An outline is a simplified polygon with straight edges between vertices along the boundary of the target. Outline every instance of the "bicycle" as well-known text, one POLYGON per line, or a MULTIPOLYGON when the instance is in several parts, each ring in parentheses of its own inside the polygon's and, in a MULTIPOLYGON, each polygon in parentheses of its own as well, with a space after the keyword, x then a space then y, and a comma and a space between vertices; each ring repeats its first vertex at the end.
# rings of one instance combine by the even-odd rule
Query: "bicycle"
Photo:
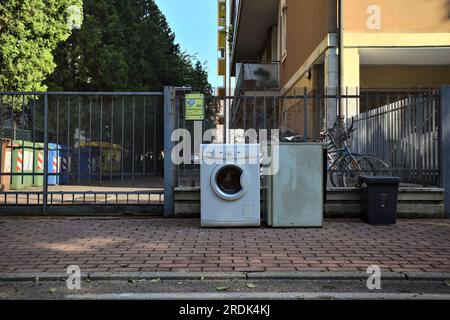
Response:
POLYGON ((337 127, 337 122, 333 127, 325 132, 322 132, 320 136, 316 141, 323 142, 328 142, 327 148, 328 150, 328 163, 327 170, 330 174, 330 181, 333 187, 346 187, 344 188, 356 187, 359 183, 358 176, 369 175, 377 175, 382 172, 386 174, 389 172, 389 167, 383 160, 371 155, 361 155, 352 152, 347 142, 351 138, 351 134, 355 131, 354 126, 354 121, 352 120, 351 126, 342 134, 341 139, 343 147, 339 147, 335 139, 335 131, 337 127))

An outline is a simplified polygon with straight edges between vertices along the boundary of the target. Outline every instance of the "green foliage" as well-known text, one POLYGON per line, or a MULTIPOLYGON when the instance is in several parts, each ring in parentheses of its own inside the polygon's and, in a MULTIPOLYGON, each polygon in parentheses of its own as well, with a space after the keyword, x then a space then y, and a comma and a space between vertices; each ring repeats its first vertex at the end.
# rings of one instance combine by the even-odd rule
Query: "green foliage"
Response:
POLYGON ((194 63, 194 58, 182 52, 175 42, 175 35, 171 30, 165 18, 153 0, 84 0, 84 19, 82 29, 74 31, 68 40, 59 46, 55 53, 55 58, 58 66, 47 82, 51 90, 80 91, 146 91, 161 90, 165 85, 183 86, 192 86, 196 90, 210 95, 212 90, 207 80, 207 74, 204 67, 200 62, 194 63))
POLYGON ((0 91, 44 91, 48 88, 42 83, 46 78, 56 67, 52 53, 59 43, 70 37, 71 29, 81 23, 80 19, 74 16, 75 7, 81 8, 82 0, 1 0, 0 5, 0 91), (77 24, 69 23, 76 20, 77 24), (72 12, 68 9, 72 7, 72 12))

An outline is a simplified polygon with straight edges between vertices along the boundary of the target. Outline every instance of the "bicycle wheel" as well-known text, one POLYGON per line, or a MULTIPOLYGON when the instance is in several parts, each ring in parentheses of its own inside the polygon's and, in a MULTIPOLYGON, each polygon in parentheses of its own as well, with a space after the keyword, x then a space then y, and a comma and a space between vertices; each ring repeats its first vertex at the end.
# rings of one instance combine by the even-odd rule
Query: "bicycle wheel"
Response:
POLYGON ((346 167, 343 174, 342 178, 343 182, 343 186, 346 188, 354 188, 358 186, 359 182, 359 176, 369 175, 372 167, 366 159, 360 156, 356 157, 354 155, 346 157, 346 167))
POLYGON ((333 187, 335 188, 339 188, 344 186, 343 183, 343 175, 345 171, 346 167, 346 163, 342 160, 337 163, 332 167, 331 168, 329 173, 330 177, 330 181, 333 187))
POLYGON ((386 176, 390 176, 391 174, 388 164, 382 160, 376 157, 368 155, 363 155, 365 156, 361 156, 361 158, 364 158, 366 162, 368 162, 370 167, 370 171, 369 175, 374 176, 382 175, 386 176))
POLYGON ((338 156, 337 152, 334 151, 330 152, 329 150, 328 154, 327 165, 327 170, 332 187, 337 188, 342 187, 342 178, 343 170, 346 166, 342 164, 342 160, 337 160, 334 158, 338 156))

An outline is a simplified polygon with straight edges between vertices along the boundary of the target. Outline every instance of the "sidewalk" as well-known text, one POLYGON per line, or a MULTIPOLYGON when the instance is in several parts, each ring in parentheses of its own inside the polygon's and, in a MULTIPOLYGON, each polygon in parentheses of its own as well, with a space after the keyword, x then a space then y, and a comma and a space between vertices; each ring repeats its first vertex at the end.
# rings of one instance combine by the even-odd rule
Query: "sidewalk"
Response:
POLYGON ((198 219, 137 219, 125 218, 121 219, 15 218, 0 218, 0 273, 64 272, 67 265, 78 265, 83 272, 261 272, 314 271, 365 271, 369 265, 375 264, 387 272, 450 272, 450 220, 401 220, 394 226, 372 227, 358 220, 326 220, 323 229, 200 229, 198 219))

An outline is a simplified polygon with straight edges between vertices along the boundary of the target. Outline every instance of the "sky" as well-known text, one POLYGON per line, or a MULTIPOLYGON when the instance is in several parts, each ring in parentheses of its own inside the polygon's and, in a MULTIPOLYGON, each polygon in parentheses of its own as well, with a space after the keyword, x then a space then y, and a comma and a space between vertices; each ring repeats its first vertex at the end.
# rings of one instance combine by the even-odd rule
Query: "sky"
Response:
POLYGON ((192 55, 197 55, 197 59, 201 62, 207 62, 207 67, 209 74, 209 81, 213 87, 217 87, 217 0, 155 0, 158 6, 165 16, 170 26, 176 37, 176 42, 180 44, 182 50, 192 55))

